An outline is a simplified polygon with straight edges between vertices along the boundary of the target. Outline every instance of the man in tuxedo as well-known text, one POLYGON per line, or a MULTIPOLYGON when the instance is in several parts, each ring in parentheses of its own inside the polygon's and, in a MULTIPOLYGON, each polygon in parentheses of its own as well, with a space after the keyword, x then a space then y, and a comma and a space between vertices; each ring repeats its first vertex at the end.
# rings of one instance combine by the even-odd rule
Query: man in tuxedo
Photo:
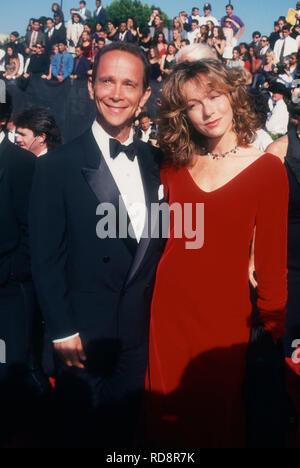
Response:
POLYGON ((143 394, 147 358, 150 305, 154 284, 156 268, 163 249, 163 239, 158 236, 151 236, 152 229, 158 222, 158 216, 150 216, 150 204, 159 203, 160 184, 159 169, 160 154, 158 150, 140 141, 134 141, 132 126, 135 116, 145 104, 150 95, 148 67, 142 51, 134 45, 114 42, 100 50, 95 61, 89 92, 97 107, 97 117, 91 129, 75 140, 38 159, 31 200, 30 225, 33 275, 49 338, 53 341, 56 360, 56 386, 57 400, 62 402, 59 414, 63 445, 131 447, 138 422, 141 399, 143 394), (110 213, 106 230, 106 212, 110 213))
POLYGON ((129 43, 133 43, 136 42, 136 38, 133 35, 130 30, 127 29, 127 22, 125 21, 120 21, 118 31, 118 41, 129 43))
POLYGON ((101 23, 103 27, 105 26, 106 22, 106 12, 104 8, 103 8, 101 4, 101 0, 96 0, 96 9, 94 13, 94 14, 95 23, 101 23))
POLYGON ((54 20, 51 18, 47 18, 46 22, 47 30, 45 36, 45 50, 47 54, 50 54, 53 46, 55 44, 57 44, 60 38, 60 34, 58 32, 55 28, 54 20))
POLYGON ((26 401, 24 385, 29 383, 29 377, 32 367, 30 347, 32 318, 35 306, 30 264, 28 229, 28 208, 30 192, 35 163, 35 156, 11 143, 5 134, 5 129, 11 113, 11 99, 3 90, 3 81, 0 81, 0 223, 0 336, 1 343, 0 364, 0 410, 1 416, 0 439, 0 447, 4 442, 8 443, 11 436, 18 428, 18 423, 21 417, 20 401, 26 401))

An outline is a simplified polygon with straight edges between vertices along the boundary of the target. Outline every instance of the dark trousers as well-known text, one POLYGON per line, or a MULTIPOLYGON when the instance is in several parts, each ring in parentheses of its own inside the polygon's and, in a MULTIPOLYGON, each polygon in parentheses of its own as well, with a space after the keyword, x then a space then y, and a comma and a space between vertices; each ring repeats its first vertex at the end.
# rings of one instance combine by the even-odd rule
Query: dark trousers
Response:
POLYGON ((89 350, 87 349, 88 358, 85 369, 71 368, 64 365, 56 359, 57 369, 55 395, 56 419, 54 430, 58 436, 58 445, 64 447, 118 447, 129 448, 134 446, 140 422, 147 358, 147 345, 128 350, 121 350, 117 343, 105 340, 97 344, 98 354, 89 357, 89 350))

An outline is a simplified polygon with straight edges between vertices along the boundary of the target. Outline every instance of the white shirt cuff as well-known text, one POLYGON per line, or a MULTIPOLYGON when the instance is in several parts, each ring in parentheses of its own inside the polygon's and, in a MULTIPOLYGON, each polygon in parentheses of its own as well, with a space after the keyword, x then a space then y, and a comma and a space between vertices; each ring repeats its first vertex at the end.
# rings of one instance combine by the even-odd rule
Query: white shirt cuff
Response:
POLYGON ((64 338, 52 340, 53 343, 58 343, 66 341, 73 338, 80 335, 78 334, 80 333, 75 333, 77 334, 74 334, 70 336, 64 338))

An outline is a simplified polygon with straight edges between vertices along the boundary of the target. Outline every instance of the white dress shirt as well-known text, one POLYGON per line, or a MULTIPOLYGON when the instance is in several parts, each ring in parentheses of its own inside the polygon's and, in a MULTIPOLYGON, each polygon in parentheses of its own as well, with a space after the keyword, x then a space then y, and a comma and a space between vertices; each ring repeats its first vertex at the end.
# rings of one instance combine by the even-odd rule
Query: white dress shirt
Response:
POLYGON ((278 100, 273 106, 272 110, 269 112, 268 117, 266 123, 266 131, 277 134, 286 134, 288 125, 289 118, 289 114, 285 103, 283 99, 278 100))
POLYGON ((187 39, 189 40, 190 44, 193 44, 195 39, 196 39, 197 35, 199 32, 200 31, 199 28, 197 28, 193 31, 191 31, 187 32, 187 39))
POLYGON ((283 57, 285 57, 292 54, 293 53, 297 52, 298 48, 298 45, 296 40, 289 36, 285 38, 280 38, 275 42, 274 49, 274 55, 275 63, 279 63, 282 49, 284 47, 283 53, 283 57))
MULTIPOLYGON (((129 216, 134 233, 138 242, 139 242, 143 232, 146 218, 146 211, 144 190, 139 166, 137 157, 135 157, 133 161, 130 161, 125 153, 121 153, 114 159, 110 158, 109 145, 109 139, 112 138, 95 120, 92 127, 92 132, 113 177, 119 190, 129 216)), ((133 141, 133 131, 131 130, 129 138, 123 144, 127 146, 133 141)))
POLYGON ((148 142, 152 129, 150 126, 149 129, 145 131, 143 129, 142 131, 142 135, 141 140, 146 143, 148 142))
POLYGON ((5 137, 5 135, 4 131, 1 131, 0 134, 0 145, 2 143, 5 137))
POLYGON ((208 16, 203 16, 205 15, 201 16, 200 17, 199 22, 199 26, 201 26, 207 24, 207 21, 211 21, 215 26, 219 26, 219 24, 218 20, 214 17, 210 15, 208 16))
MULTIPOLYGON (((109 141, 111 137, 95 120, 92 126, 92 132, 95 139, 113 177, 119 190, 125 206, 133 229, 138 243, 139 242, 144 228, 146 217, 146 210, 144 190, 139 166, 137 157, 132 161, 128 159, 127 155, 123 152, 118 155, 115 159, 111 158, 109 147, 109 141)), ((59 343, 75 337, 80 333, 75 334, 61 339, 53 340, 53 343, 59 343)), ((127 146, 133 141, 133 131, 131 130, 129 138, 123 144, 127 146)))

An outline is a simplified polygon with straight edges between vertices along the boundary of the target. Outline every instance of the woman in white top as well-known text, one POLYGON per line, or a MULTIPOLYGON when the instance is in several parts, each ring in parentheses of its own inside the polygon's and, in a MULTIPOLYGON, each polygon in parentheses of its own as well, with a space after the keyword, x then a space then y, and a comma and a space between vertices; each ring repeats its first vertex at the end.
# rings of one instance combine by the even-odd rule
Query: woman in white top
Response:
POLYGON ((74 55, 75 55, 75 49, 78 44, 80 38, 82 34, 84 28, 80 18, 79 14, 75 13, 72 16, 72 23, 69 23, 67 27, 68 52, 74 55))

